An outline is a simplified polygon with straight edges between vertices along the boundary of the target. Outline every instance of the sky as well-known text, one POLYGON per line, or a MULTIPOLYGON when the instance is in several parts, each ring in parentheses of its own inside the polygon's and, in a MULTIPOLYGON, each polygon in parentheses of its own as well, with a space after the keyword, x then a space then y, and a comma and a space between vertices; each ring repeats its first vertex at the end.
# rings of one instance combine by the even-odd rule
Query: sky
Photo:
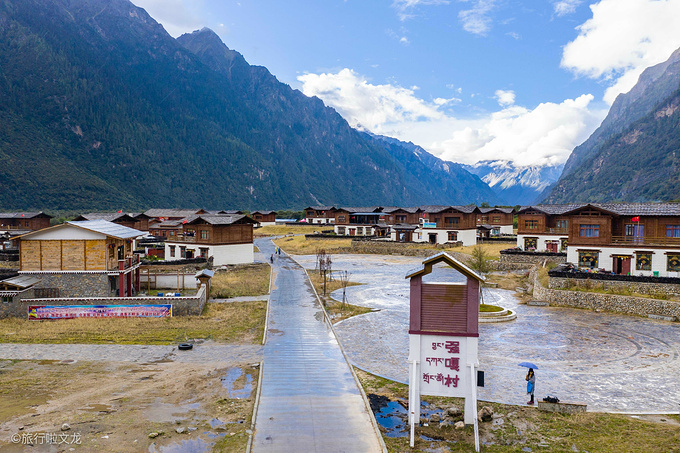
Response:
POLYGON ((469 164, 490 160, 505 160, 516 166, 563 165, 574 147, 580 144, 598 127, 618 94, 628 92, 645 68, 665 61, 680 45, 680 0, 278 0, 131 0, 142 7, 174 37, 205 27, 213 29, 230 49, 240 52, 250 64, 266 66, 278 79, 309 96, 317 96, 340 113, 353 127, 415 143, 445 160, 469 164))

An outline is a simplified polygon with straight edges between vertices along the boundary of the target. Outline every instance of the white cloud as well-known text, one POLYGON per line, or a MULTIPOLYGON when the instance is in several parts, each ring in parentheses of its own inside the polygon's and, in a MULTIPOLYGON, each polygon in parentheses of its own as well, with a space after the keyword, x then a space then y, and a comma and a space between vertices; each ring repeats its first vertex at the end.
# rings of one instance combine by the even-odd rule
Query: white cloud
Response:
POLYGON ((559 0, 553 3, 554 11, 557 16, 562 16, 574 13, 576 9, 582 2, 581 0, 559 0))
POLYGON ((133 0, 134 4, 146 10, 157 22, 161 23, 167 32, 173 37, 177 37, 182 34, 194 31, 203 27, 204 25, 189 5, 192 5, 196 2, 188 2, 185 0, 133 0))
MULTIPOLYGON (((454 98, 436 98, 430 103, 417 97, 414 90, 388 84, 374 85, 350 69, 344 69, 335 74, 307 74, 298 77, 304 93, 309 96, 318 96, 328 105, 334 108, 354 127, 361 127, 375 133, 413 142, 447 160, 471 164, 483 160, 507 160, 519 165, 553 165, 565 162, 573 148, 584 141, 600 123, 606 112, 588 110, 593 95, 583 95, 575 99, 568 99, 561 103, 543 103, 533 109, 507 104, 499 111, 477 119, 459 119, 443 112, 443 107, 461 100, 454 98)), ((514 101, 514 92, 498 90, 496 97, 514 101)))
POLYGON ((434 6, 438 5, 449 4, 449 0, 394 0, 392 5, 397 11, 398 16, 402 22, 414 17, 414 13, 413 12, 415 8, 421 5, 426 6, 434 6))
POLYGON ((495 91, 495 96, 500 106, 505 107, 514 104, 516 95, 515 95, 514 91, 510 90, 499 90, 501 89, 495 91))
POLYGON ((508 160, 517 166, 540 165, 556 165, 565 162, 574 147, 583 142, 599 124, 606 112, 593 112, 588 109, 589 103, 593 100, 593 95, 583 95, 575 99, 568 99, 559 104, 553 103, 542 103, 532 110, 517 106, 511 106, 490 115, 483 124, 454 131, 448 140, 432 143, 428 149, 445 159, 465 163, 473 163, 483 160, 508 160))
POLYGON ((492 21, 489 13, 493 10, 496 0, 476 0, 473 7, 468 10, 464 10, 460 11, 458 16, 463 25, 464 30, 474 34, 485 35, 490 30, 492 21))
POLYGON ((410 43, 407 37, 401 37, 399 41, 401 41, 399 42, 406 45, 410 44, 410 43))
POLYGON ((618 94, 629 91, 645 68, 665 61, 676 48, 680 47, 680 28, 676 20, 680 15, 680 0, 603 0, 590 6, 593 17, 578 27, 579 35, 564 47, 561 65, 580 76, 613 81, 603 97, 606 102, 612 103, 618 94))
POLYGON ((350 124, 355 127, 362 127, 377 133, 384 133, 397 123, 408 122, 414 122, 441 118, 443 114, 437 110, 437 105, 427 103, 413 95, 415 90, 387 84, 383 85, 373 85, 350 69, 345 68, 337 73, 309 74, 298 76, 298 80, 303 84, 302 91, 309 96, 318 96, 327 104, 337 109, 350 124))

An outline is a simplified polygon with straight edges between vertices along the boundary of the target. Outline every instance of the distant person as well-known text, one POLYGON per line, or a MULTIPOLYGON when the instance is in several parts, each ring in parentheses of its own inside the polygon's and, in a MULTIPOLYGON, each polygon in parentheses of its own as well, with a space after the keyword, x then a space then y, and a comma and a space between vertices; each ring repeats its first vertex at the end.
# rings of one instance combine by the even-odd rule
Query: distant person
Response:
POLYGON ((526 404, 533 405, 534 403, 535 381, 535 374, 533 368, 529 368, 526 378, 525 378, 527 382, 527 391, 530 395, 530 400, 526 404))
POLYGON ((272 265, 274 261, 274 257, 273 253, 270 257, 270 262, 272 265))

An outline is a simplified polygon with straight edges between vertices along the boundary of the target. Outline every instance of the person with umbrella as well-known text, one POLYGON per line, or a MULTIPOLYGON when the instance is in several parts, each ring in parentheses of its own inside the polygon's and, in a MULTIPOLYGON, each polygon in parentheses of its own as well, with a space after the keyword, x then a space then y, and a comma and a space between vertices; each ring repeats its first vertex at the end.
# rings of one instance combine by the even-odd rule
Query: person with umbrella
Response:
POLYGON ((529 368, 529 369, 525 379, 527 382, 527 393, 530 394, 530 399, 527 403, 529 406, 534 404, 535 380, 536 380, 535 375, 534 368, 538 370, 538 367, 532 363, 527 362, 523 362, 518 365, 529 368))

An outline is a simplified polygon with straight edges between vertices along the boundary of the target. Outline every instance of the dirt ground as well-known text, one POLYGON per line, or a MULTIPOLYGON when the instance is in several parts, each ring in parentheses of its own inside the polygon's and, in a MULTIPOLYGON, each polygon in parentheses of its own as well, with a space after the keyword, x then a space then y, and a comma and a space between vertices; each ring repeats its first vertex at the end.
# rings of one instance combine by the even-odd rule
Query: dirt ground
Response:
POLYGON ((245 451, 250 428, 259 370, 247 363, 229 368, 220 368, 212 364, 194 364, 167 362, 146 363, 55 361, 26 361, 0 360, 0 452, 48 452, 77 451, 87 452, 186 451, 245 451), (69 429, 61 430, 64 423, 70 425, 69 429))

